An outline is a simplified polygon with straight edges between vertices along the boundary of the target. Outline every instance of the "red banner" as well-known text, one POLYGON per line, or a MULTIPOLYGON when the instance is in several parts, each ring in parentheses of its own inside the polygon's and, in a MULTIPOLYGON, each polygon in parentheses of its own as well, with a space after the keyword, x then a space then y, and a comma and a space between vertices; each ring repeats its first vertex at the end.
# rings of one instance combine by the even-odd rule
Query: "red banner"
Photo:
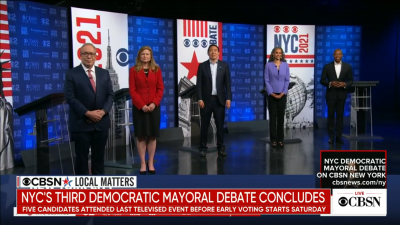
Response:
POLYGON ((240 215, 245 216, 250 215, 275 214, 330 214, 330 189, 324 189, 211 189, 195 189, 191 190, 175 189, 154 189, 148 190, 138 189, 134 190, 130 189, 57 189, 17 189, 17 214, 88 214, 100 216, 113 215, 172 216, 215 215, 240 215))

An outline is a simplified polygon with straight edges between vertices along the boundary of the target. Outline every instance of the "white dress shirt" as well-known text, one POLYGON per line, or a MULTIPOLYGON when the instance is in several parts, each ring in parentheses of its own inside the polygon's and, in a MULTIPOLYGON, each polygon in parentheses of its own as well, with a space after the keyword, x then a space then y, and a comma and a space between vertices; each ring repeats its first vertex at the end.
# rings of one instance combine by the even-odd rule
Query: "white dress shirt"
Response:
MULTIPOLYGON (((91 74, 96 85, 97 87, 96 79, 95 66, 93 66, 90 70, 91 74)), ((89 77, 88 71, 89 69, 82 64, 81 64, 83 68, 84 69, 87 76, 89 77)))
POLYGON ((338 79, 339 79, 340 74, 341 70, 342 62, 341 61, 338 63, 334 62, 336 74, 338 79))
POLYGON ((212 77, 212 91, 211 95, 217 95, 216 79, 217 75, 218 61, 218 60, 214 63, 211 62, 211 59, 210 62, 210 66, 212 77))

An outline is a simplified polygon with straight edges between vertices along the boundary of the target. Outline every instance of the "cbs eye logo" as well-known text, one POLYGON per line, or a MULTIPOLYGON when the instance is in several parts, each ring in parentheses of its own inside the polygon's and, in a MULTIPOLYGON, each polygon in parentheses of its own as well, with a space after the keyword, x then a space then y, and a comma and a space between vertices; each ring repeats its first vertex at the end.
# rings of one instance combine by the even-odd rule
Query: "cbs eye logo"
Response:
POLYGON ((338 202, 340 206, 345 207, 348 203, 348 199, 346 197, 343 197, 339 198, 338 202))
POLYGON ((129 61, 129 57, 128 50, 124 48, 122 48, 118 50, 116 54, 116 60, 119 65, 123 67, 128 65, 129 61))
POLYGON ((199 45, 199 40, 195 39, 194 39, 192 43, 192 44, 196 49, 199 45))
POLYGON ((205 48, 209 45, 208 44, 207 40, 203 39, 201 42, 201 46, 204 48, 205 48))
POLYGON ((29 178, 25 178, 22 180, 22 184, 26 186, 29 186, 31 182, 29 178))
POLYGON ((189 39, 185 39, 184 41, 184 45, 185 47, 189 47, 191 43, 189 39))

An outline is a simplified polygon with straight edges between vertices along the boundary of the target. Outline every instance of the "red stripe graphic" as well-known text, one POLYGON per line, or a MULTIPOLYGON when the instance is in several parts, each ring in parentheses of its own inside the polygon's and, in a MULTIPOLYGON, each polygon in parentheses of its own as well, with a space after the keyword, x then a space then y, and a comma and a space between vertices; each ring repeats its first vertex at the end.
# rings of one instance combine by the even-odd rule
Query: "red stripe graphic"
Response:
POLYGON ((9 31, 9 27, 8 24, 1 24, 0 29, 0 30, 9 31))
POLYGON ((200 32, 200 21, 196 21, 196 32, 197 34, 195 35, 201 37, 200 32))
POLYGON ((12 82, 10 81, 3 81, 3 87, 7 88, 8 87, 12 87, 12 82))
MULTIPOLYGON (((10 62, 3 64, 3 67, 1 67, 6 69, 11 69, 11 63, 10 62)), ((4 74, 3 74, 3 77, 4 77, 4 74)), ((3 72, 3 73, 5 73, 3 72)))
POLYGON ((5 96, 8 97, 12 96, 12 90, 3 90, 5 96))
POLYGON ((201 37, 204 37, 204 21, 200 21, 200 33, 201 37))
MULTIPOLYGON (((10 53, 6 53, 4 51, 0 58, 2 59, 9 60, 10 60, 10 53)), ((3 50, 4 49, 0 49, 0 54, 3 50)))
MULTIPOLYGON (((1 4, 0 5, 0 10, 3 11, 7 11, 7 4, 1 4)), ((3 1, 1 2, 3 3, 3 1)))
POLYGON ((208 21, 205 21, 205 37, 208 38, 208 21))
POLYGON ((191 29, 192 33, 192 37, 196 37, 196 31, 195 33, 196 27, 195 29, 196 23, 197 22, 193 20, 192 19, 191 24, 192 22, 191 27, 192 25, 191 29))
POLYGON ((197 37, 196 30, 196 21, 192 21, 192 35, 193 37, 197 37))
POLYGON ((183 20, 183 36, 186 37, 187 35, 187 20, 183 20))
POLYGON ((0 14, 0 20, 7 21, 8 21, 8 18, 6 14, 0 14))
POLYGON ((4 33, 0 33, 0 39, 3 40, 9 40, 9 34, 8 33, 6 34, 4 33))
POLYGON ((188 37, 191 37, 192 35, 192 31, 191 33, 192 27, 192 21, 190 20, 188 20, 188 37))
POLYGON ((298 64, 294 63, 288 63, 290 67, 298 67, 302 68, 307 67, 314 67, 314 64, 300 64, 296 63, 298 64))
POLYGON ((10 44, 8 43, 0 43, 0 48, 1 50, 8 49, 9 51, 10 47, 10 44))
MULTIPOLYGON (((285 58, 288 59, 311 59, 315 58, 315 55, 285 55, 285 58)), ((269 56, 271 55, 267 55, 267 58, 271 57, 269 56)))
POLYGON ((4 79, 5 78, 11 78, 11 72, 9 71, 3 71, 2 75, 4 79))

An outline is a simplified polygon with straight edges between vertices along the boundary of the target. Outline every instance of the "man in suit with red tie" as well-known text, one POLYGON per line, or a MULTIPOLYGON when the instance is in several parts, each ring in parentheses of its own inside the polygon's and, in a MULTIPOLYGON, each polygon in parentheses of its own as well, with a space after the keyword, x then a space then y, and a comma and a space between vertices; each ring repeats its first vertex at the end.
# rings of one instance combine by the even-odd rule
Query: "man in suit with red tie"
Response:
POLYGON ((210 45, 208 49, 209 60, 206 61, 200 64, 198 68, 196 88, 197 96, 200 109, 201 121, 200 146, 199 151, 200 156, 204 157, 207 150, 207 135, 211 117, 213 113, 217 130, 217 143, 218 155, 223 157, 226 156, 225 147, 223 141, 223 130, 225 115, 225 107, 229 109, 231 104, 232 95, 231 91, 230 72, 228 64, 218 59, 219 57, 219 49, 217 45, 210 45))
POLYGON ((342 136, 343 124, 343 117, 345 104, 348 93, 353 82, 353 73, 350 64, 341 61, 343 56, 341 49, 336 49, 334 52, 334 61, 325 65, 323 69, 321 78, 320 83, 327 87, 326 95, 326 99, 328 110, 328 124, 329 144, 333 144, 334 140, 335 114, 336 112, 336 142, 339 144, 343 144, 342 136))
POLYGON ((110 124, 109 113, 113 105, 114 95, 110 76, 107 70, 94 66, 96 59, 96 49, 94 45, 90 43, 86 43, 80 49, 81 61, 80 65, 66 72, 64 88, 66 101, 70 107, 69 116, 69 127, 71 140, 75 142, 75 151, 76 155, 75 164, 75 174, 80 175, 85 175, 89 174, 88 163, 89 148, 91 148, 91 171, 93 175, 104 174, 104 160, 105 146, 107 141, 110 124))

